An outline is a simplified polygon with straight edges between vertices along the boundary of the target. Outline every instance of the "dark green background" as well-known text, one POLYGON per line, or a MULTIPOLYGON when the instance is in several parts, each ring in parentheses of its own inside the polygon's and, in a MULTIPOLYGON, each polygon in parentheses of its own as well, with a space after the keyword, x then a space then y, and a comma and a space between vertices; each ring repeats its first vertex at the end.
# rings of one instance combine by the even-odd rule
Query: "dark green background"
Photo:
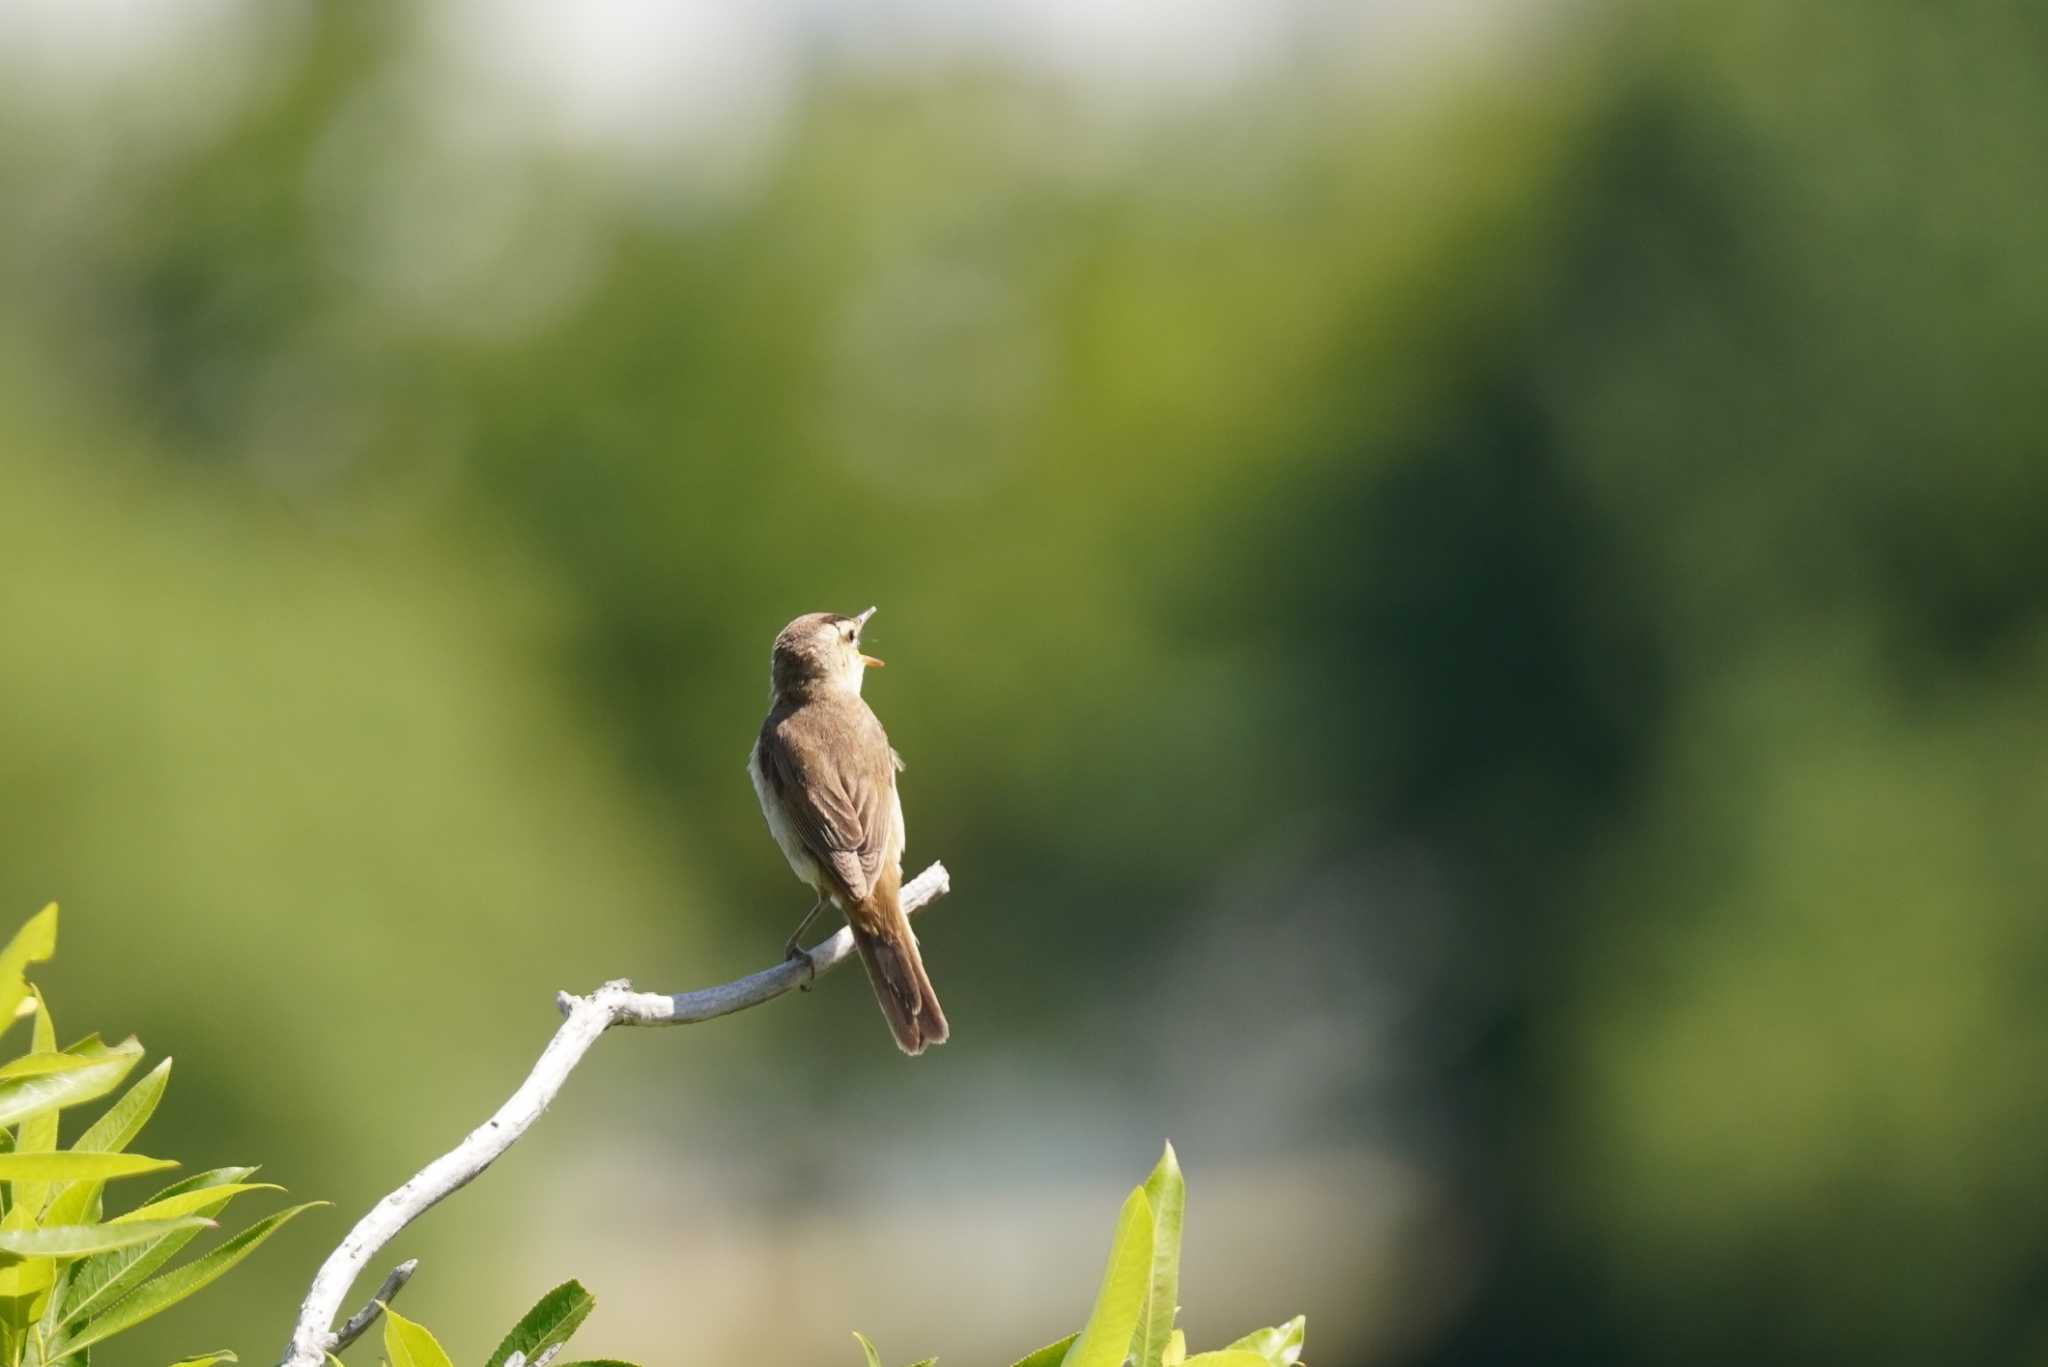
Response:
POLYGON ((246 1163, 338 1209, 302 1219, 235 1277, 112 1353, 123 1364, 226 1343, 267 1362, 316 1263, 361 1209, 502 1099, 553 1026, 552 992, 618 975, 681 989, 766 964, 806 900, 767 839, 740 767, 764 701, 768 640, 796 612, 880 605, 870 697, 904 755, 911 866, 943 857, 957 886, 923 932, 956 1041, 915 1065, 898 1059, 857 980, 702 1030, 609 1039, 526 1146, 393 1249, 426 1260, 406 1303, 467 1360, 551 1280, 580 1274, 602 1301, 580 1347, 661 1363, 850 1361, 860 1327, 894 1360, 1003 1361, 1080 1320, 1120 1196, 1172 1137, 1191 1180, 1187 1317, 1197 1348, 1303 1309, 1315 1363, 2014 1362, 2048 1351, 2048 1008, 2048 703, 2048 249, 2048 19, 2024 5, 1606 4, 1545 15, 1434 67, 1319 60, 1127 123, 1046 81, 951 66, 882 76, 820 62, 763 162, 711 188, 659 160, 622 175, 571 145, 476 136, 378 9, 322 8, 230 87, 204 50, 84 92, 55 76, 0 92, 0 910, 64 902, 63 953, 44 977, 63 1033, 132 1031, 179 1061, 149 1152, 246 1163))

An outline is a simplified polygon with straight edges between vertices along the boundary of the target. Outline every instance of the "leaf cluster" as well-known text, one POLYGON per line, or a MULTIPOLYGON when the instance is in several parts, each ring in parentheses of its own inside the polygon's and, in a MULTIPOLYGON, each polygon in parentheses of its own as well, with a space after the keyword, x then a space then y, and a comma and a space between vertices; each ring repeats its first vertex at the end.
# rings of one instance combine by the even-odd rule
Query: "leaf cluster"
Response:
MULTIPOLYGON (((171 1267, 173 1260, 239 1196, 277 1186, 250 1181, 254 1167, 216 1167, 173 1183, 120 1215, 107 1216, 105 1194, 108 1182, 173 1169, 175 1162, 128 1152, 166 1091, 171 1064, 168 1057, 134 1083, 67 1147, 60 1144, 60 1113, 118 1090, 145 1054, 134 1037, 110 1046, 93 1034, 60 1050, 48 1004, 25 977, 30 964, 48 960, 55 952, 58 912, 54 903, 29 920, 0 953, 0 1031, 23 1015, 32 1019, 28 1051, 0 1065, 0 1367, 89 1367, 94 1347, 177 1304, 223 1275, 309 1205, 293 1206, 266 1216, 199 1256, 171 1267)), ((175 1367, 202 1367, 236 1358, 222 1350, 184 1360, 175 1367)))
MULTIPOLYGON (((1189 1355, 1183 1332, 1174 1325, 1179 1309, 1179 1272, 1186 1184, 1170 1142, 1148 1180, 1129 1194, 1122 1208, 1092 1312, 1081 1330, 1024 1356, 1013 1367, 1297 1367, 1305 1337, 1305 1316, 1247 1334, 1221 1349, 1189 1355)), ((878 1352, 865 1336, 856 1333, 868 1367, 883 1367, 878 1352)), ((932 1367, 936 1360, 927 1358, 913 1367, 932 1367)))
MULTIPOLYGON (((595 1299, 578 1281, 570 1280, 546 1293, 513 1327, 487 1361, 486 1367, 550 1367, 594 1307, 595 1299)), ((398 1314, 387 1305, 384 1309, 383 1355, 388 1367, 453 1367, 453 1362, 434 1335, 423 1325, 398 1314)), ((585 1360, 565 1367, 633 1367, 613 1360, 585 1360)))

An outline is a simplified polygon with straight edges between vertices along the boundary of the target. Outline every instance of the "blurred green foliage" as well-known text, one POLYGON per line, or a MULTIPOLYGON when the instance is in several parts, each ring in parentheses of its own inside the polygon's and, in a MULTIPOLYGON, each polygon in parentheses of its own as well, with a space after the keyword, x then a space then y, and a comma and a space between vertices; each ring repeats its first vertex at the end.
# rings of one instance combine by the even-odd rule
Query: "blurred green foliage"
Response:
MULTIPOLYGON (((621 972, 685 987, 759 965, 798 910, 740 773, 775 627, 799 611, 878 604, 875 704, 903 755, 911 858, 943 856, 962 886, 927 945, 966 1051, 1034 1049, 1064 1086, 1154 1090, 1147 1124, 1225 1150, 1385 1148, 1450 1194, 1391 1294, 1313 1298, 1325 1361, 1976 1362, 2039 1353, 2048 1050, 2044 715, 2048 676, 2045 259, 2048 19, 2027 6, 1736 2, 1579 8, 1412 89, 1305 57, 1289 76, 1121 134, 1057 90, 984 72, 813 71, 774 153, 740 191, 625 183, 563 147, 479 141, 439 106, 390 10, 326 6, 224 101, 201 60, 78 105, 1 91, 0 620, 12 662, 0 684, 0 901, 64 895, 95 975, 67 992, 242 1067, 163 1123, 177 1143, 261 1135, 277 1160, 364 1204, 492 1104, 532 1052, 517 1005, 621 972), (1161 1041, 1133 969, 1214 932, 1265 991, 1203 994, 1161 1041), (1443 954, 1385 1011, 1355 978, 1407 943, 1393 868, 1415 868, 1443 954), (1160 1070, 1214 1082, 1234 1060, 1293 1100, 1250 1121, 1160 1070)), ((877 1081, 852 993, 592 1082, 655 1128, 686 1123, 644 1080, 664 1068, 697 1125, 801 1172, 895 1131, 813 1134, 786 1096, 857 1099, 877 1081)), ((992 1093, 930 1069, 899 1084, 922 1160, 941 1164, 992 1093)), ((473 1203, 444 1248, 519 1247, 532 1210, 473 1203)), ((264 1282, 278 1338, 303 1277, 264 1282)), ((284 1238, 307 1268, 333 1229, 284 1238)), ((1045 1108, 1012 1088, 1011 1130, 1045 1108)))

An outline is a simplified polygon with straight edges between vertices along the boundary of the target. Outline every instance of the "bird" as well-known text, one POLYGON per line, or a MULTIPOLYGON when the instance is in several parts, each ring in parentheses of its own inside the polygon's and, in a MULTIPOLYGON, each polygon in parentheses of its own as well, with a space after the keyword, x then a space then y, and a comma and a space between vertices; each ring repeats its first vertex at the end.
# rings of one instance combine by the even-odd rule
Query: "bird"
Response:
POLYGON ((844 915, 895 1044, 912 1057, 948 1039, 949 1028, 900 900, 905 827, 896 777, 903 765, 878 718, 860 695, 865 674, 884 662, 861 652, 861 632, 877 610, 872 606, 854 617, 814 611, 791 620, 776 637, 771 654, 771 704, 746 764, 767 825, 795 875, 813 890, 817 899, 785 943, 785 958, 809 960, 798 939, 828 901, 844 915))

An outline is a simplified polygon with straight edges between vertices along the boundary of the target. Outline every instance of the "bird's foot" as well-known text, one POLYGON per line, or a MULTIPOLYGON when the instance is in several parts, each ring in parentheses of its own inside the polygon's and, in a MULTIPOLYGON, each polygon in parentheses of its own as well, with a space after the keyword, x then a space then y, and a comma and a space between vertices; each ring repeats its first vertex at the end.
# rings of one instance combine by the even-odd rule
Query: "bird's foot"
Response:
POLYGON ((799 985, 799 990, 805 992, 811 991, 815 982, 816 972, 815 963, 810 953, 803 949, 794 937, 785 944, 785 961, 802 960, 806 970, 806 980, 799 985))

